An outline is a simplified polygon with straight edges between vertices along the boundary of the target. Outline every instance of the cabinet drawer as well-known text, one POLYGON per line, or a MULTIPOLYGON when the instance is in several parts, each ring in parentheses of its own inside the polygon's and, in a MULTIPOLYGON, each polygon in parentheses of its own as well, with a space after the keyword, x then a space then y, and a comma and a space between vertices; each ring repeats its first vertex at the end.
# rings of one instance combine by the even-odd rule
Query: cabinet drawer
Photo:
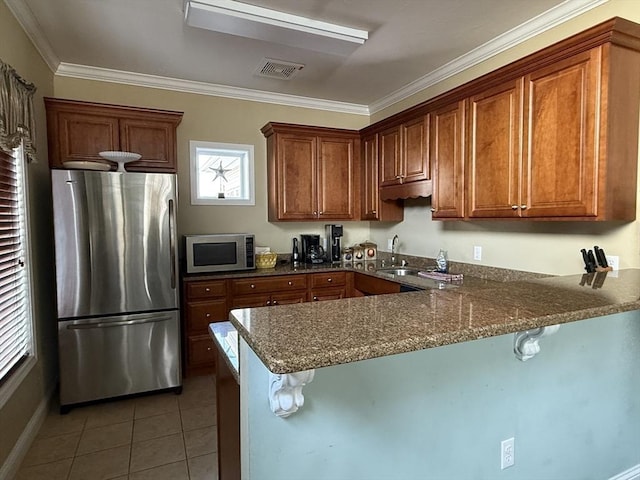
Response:
POLYGON ((187 303, 187 311, 186 320, 188 333, 206 331, 209 324, 213 322, 227 320, 227 316, 226 299, 221 299, 204 302, 191 302, 187 303))
POLYGON ((190 336, 187 343, 188 353, 188 363, 189 367, 212 365, 212 367, 215 363, 215 347, 212 339, 207 333, 206 335, 190 336))
POLYGON ((189 282, 186 287, 186 296, 187 300, 198 299, 221 297, 226 295, 226 285, 224 280, 217 280, 213 281, 189 282))
POLYGON ((346 272, 327 272, 325 273, 317 273, 311 275, 311 287, 314 288, 336 286, 344 286, 346 283, 346 272))
POLYGON ((245 295, 255 293, 269 293, 279 291, 284 291, 302 289, 307 289, 307 284, 306 275, 303 274, 299 275, 291 275, 277 276, 265 278, 256 278, 238 279, 232 281, 232 290, 234 295, 245 295))

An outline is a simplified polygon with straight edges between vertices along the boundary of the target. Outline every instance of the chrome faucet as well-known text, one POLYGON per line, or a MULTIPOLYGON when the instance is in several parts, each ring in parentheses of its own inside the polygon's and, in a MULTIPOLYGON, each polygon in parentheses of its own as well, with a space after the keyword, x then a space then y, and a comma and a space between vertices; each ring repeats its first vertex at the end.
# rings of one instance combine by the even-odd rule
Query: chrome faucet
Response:
POLYGON ((395 267, 396 242, 397 244, 398 239, 398 235, 394 235, 393 240, 392 238, 391 258, 391 265, 395 267))

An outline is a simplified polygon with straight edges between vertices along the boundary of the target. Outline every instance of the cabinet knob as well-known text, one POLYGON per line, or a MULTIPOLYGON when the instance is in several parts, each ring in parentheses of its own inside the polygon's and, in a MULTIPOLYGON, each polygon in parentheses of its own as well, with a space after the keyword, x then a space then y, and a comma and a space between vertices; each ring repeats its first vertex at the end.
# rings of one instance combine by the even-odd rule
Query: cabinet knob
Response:
POLYGON ((288 285, 291 286, 293 285, 293 282, 292 281, 288 281, 288 285))
POLYGON ((321 211, 320 210, 319 215, 323 215, 323 213, 325 212, 321 211))
POLYGON ((250 284, 250 288, 255 289, 255 284, 250 284))
POLYGON ((318 212, 316 211, 311 212, 314 214, 312 215, 318 215, 318 212))
POLYGON ((396 179, 400 179, 403 177, 400 175, 396 175, 395 179, 396 177, 396 179))
POLYGON ((278 303, 275 299, 272 303, 272 305, 278 305, 278 303))
POLYGON ((314 301, 318 301, 318 297, 316 296, 314 296, 313 299, 314 301))
POLYGON ((267 306, 271 305, 271 301, 269 299, 266 303, 267 306))
POLYGON ((517 210, 518 208, 518 206, 517 205, 513 205, 511 206, 512 210, 517 210))
POLYGON ((210 292, 210 288, 208 287, 206 287, 205 290, 205 292, 210 292))
POLYGON ((519 207, 523 210, 527 209, 527 206, 528 205, 524 204, 519 207))
POLYGON ((372 212, 374 215, 378 213, 377 212, 376 210, 372 210, 372 212))
POLYGON ((332 278, 328 278, 327 281, 329 283, 333 282, 332 281, 332 278))
POLYGON ((435 208, 431 208, 431 212, 436 212, 436 209, 435 208))
POLYGON ((206 313, 205 316, 206 318, 210 318, 211 316, 211 314, 210 313, 206 313))
POLYGON ((211 346, 207 347, 207 351, 211 351, 211 347, 209 347, 211 346))

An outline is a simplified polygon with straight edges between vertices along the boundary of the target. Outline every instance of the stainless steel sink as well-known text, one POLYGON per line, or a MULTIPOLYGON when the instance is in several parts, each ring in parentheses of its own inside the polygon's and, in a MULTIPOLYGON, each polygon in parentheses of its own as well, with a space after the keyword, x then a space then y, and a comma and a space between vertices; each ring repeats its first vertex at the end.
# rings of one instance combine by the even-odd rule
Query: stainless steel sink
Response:
POLYGON ((413 276, 417 276, 420 270, 418 269, 406 267, 387 267, 383 268, 376 269, 377 273, 385 274, 395 276, 406 276, 410 275, 413 276))

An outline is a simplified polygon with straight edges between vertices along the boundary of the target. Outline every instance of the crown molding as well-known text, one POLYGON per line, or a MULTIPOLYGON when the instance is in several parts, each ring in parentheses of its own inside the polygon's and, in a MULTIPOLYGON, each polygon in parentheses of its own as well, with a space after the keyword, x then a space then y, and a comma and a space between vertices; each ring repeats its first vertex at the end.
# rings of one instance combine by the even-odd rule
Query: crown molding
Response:
POLYGON ((557 6, 506 32, 422 77, 369 105, 369 109, 372 114, 380 111, 421 91, 453 76, 550 29, 590 10, 608 2, 610 0, 567 0, 557 6))
POLYGON ((154 88, 204 95, 214 96, 282 105, 369 116, 368 106, 363 105, 318 99, 292 95, 268 92, 180 79, 87 66, 66 63, 62 61, 54 74, 61 76, 154 88))
POLYGON ((49 42, 42 34, 42 30, 30 9, 23 0, 3 0, 18 22, 21 26, 23 30, 52 72, 55 72, 61 62, 58 57, 54 52, 49 42))

